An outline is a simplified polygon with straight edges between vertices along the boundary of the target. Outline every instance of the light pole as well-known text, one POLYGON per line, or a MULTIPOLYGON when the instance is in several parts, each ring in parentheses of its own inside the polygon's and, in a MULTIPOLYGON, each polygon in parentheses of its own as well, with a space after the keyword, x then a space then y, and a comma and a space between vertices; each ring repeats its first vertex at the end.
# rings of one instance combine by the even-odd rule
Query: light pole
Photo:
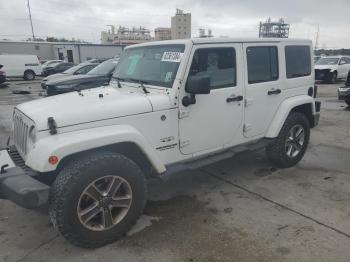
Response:
POLYGON ((33 41, 35 41, 35 38, 33 26, 31 14, 30 4, 30 0, 27 0, 27 4, 29 15, 29 17, 31 28, 33 41))

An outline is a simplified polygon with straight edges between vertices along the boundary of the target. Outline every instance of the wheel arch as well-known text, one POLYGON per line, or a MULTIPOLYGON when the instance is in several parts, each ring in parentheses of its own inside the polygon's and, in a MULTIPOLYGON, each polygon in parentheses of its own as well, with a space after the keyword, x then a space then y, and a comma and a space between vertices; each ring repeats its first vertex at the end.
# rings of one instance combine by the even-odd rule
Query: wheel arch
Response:
POLYGON ((300 97, 293 97, 283 101, 279 107, 277 112, 274 117, 266 134, 264 137, 271 138, 277 137, 284 123, 288 116, 292 112, 299 112, 305 114, 310 123, 310 127, 313 127, 314 125, 313 115, 315 114, 315 104, 313 98, 305 95, 300 97))
POLYGON ((118 153, 123 155, 135 162, 143 171, 147 179, 148 178, 152 178, 158 174, 154 167, 149 159, 137 144, 133 142, 121 142, 119 143, 113 144, 99 147, 90 149, 84 151, 78 152, 65 156, 59 163, 56 169, 56 173, 60 171, 66 164, 90 153, 95 152, 105 152, 105 151, 109 152, 118 153))
POLYGON ((67 161, 78 156, 94 151, 98 150, 116 152, 123 154, 135 162, 145 171, 149 172, 153 170, 158 174, 162 173, 166 170, 164 165, 153 148, 148 142, 146 138, 137 130, 133 127, 126 125, 119 125, 117 126, 110 126, 88 129, 48 136, 38 140, 34 148, 28 153, 26 161, 26 165, 34 170, 42 173, 49 172, 57 172, 57 168, 62 166, 67 161), (57 156, 59 160, 58 165, 51 165, 48 160, 49 156, 57 156))

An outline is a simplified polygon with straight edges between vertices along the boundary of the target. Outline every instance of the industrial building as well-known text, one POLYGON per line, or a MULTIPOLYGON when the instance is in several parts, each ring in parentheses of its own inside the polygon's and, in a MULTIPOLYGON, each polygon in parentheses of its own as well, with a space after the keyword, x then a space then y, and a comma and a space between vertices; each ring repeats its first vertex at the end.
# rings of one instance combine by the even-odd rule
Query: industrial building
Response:
POLYGON ((271 18, 268 18, 266 22, 260 22, 259 29, 259 38, 288 38, 290 25, 286 23, 285 22, 283 18, 280 18, 277 22, 271 21, 271 18))
POLYGON ((69 62, 78 63, 94 58, 111 58, 120 55, 123 50, 124 46, 120 45, 104 44, 106 45, 99 44, 77 43, 71 43, 63 42, 65 43, 51 42, 30 42, 8 41, 0 41, 0 54, 28 54, 37 55, 40 60, 49 60, 60 59, 65 60, 69 62))
POLYGON ((157 41, 166 40, 170 40, 171 38, 171 28, 158 27, 157 29, 156 27, 154 31, 155 35, 154 40, 157 41))
POLYGON ((176 12, 175 16, 171 17, 171 33, 172 39, 182 39, 191 38, 191 13, 184 13, 183 10, 177 9, 176 8, 176 12))
POLYGON ((101 34, 101 43, 104 44, 111 44, 128 45, 141 43, 153 40, 151 37, 150 32, 151 31, 146 28, 141 26, 139 27, 128 28, 123 26, 119 26, 116 30, 114 25, 109 25, 110 29, 107 31, 102 31, 101 34))

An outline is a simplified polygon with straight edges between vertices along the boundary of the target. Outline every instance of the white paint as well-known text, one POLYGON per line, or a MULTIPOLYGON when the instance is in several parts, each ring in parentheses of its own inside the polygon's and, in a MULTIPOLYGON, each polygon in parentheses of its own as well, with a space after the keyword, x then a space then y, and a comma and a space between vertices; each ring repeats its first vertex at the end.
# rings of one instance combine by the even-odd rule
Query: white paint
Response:
POLYGON ((4 65, 3 66, 2 70, 6 73, 7 77, 23 77, 26 70, 31 70, 37 75, 41 75, 42 71, 42 67, 37 56, 35 55, 0 55, 0 65, 4 65))

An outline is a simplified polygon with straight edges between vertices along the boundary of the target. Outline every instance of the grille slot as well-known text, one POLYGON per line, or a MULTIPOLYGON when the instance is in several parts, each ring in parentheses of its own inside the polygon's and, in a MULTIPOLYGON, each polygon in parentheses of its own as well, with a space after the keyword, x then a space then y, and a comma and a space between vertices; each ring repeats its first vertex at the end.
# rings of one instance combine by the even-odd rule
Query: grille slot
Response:
POLYGON ((15 111, 13 116, 14 130, 14 143, 19 153, 22 157, 25 157, 27 153, 27 142, 30 125, 27 117, 16 110, 15 111))
POLYGON ((21 167, 24 171, 28 172, 32 172, 32 171, 29 167, 25 165, 25 162, 17 150, 14 146, 11 146, 8 151, 10 157, 15 164, 17 166, 21 167))

